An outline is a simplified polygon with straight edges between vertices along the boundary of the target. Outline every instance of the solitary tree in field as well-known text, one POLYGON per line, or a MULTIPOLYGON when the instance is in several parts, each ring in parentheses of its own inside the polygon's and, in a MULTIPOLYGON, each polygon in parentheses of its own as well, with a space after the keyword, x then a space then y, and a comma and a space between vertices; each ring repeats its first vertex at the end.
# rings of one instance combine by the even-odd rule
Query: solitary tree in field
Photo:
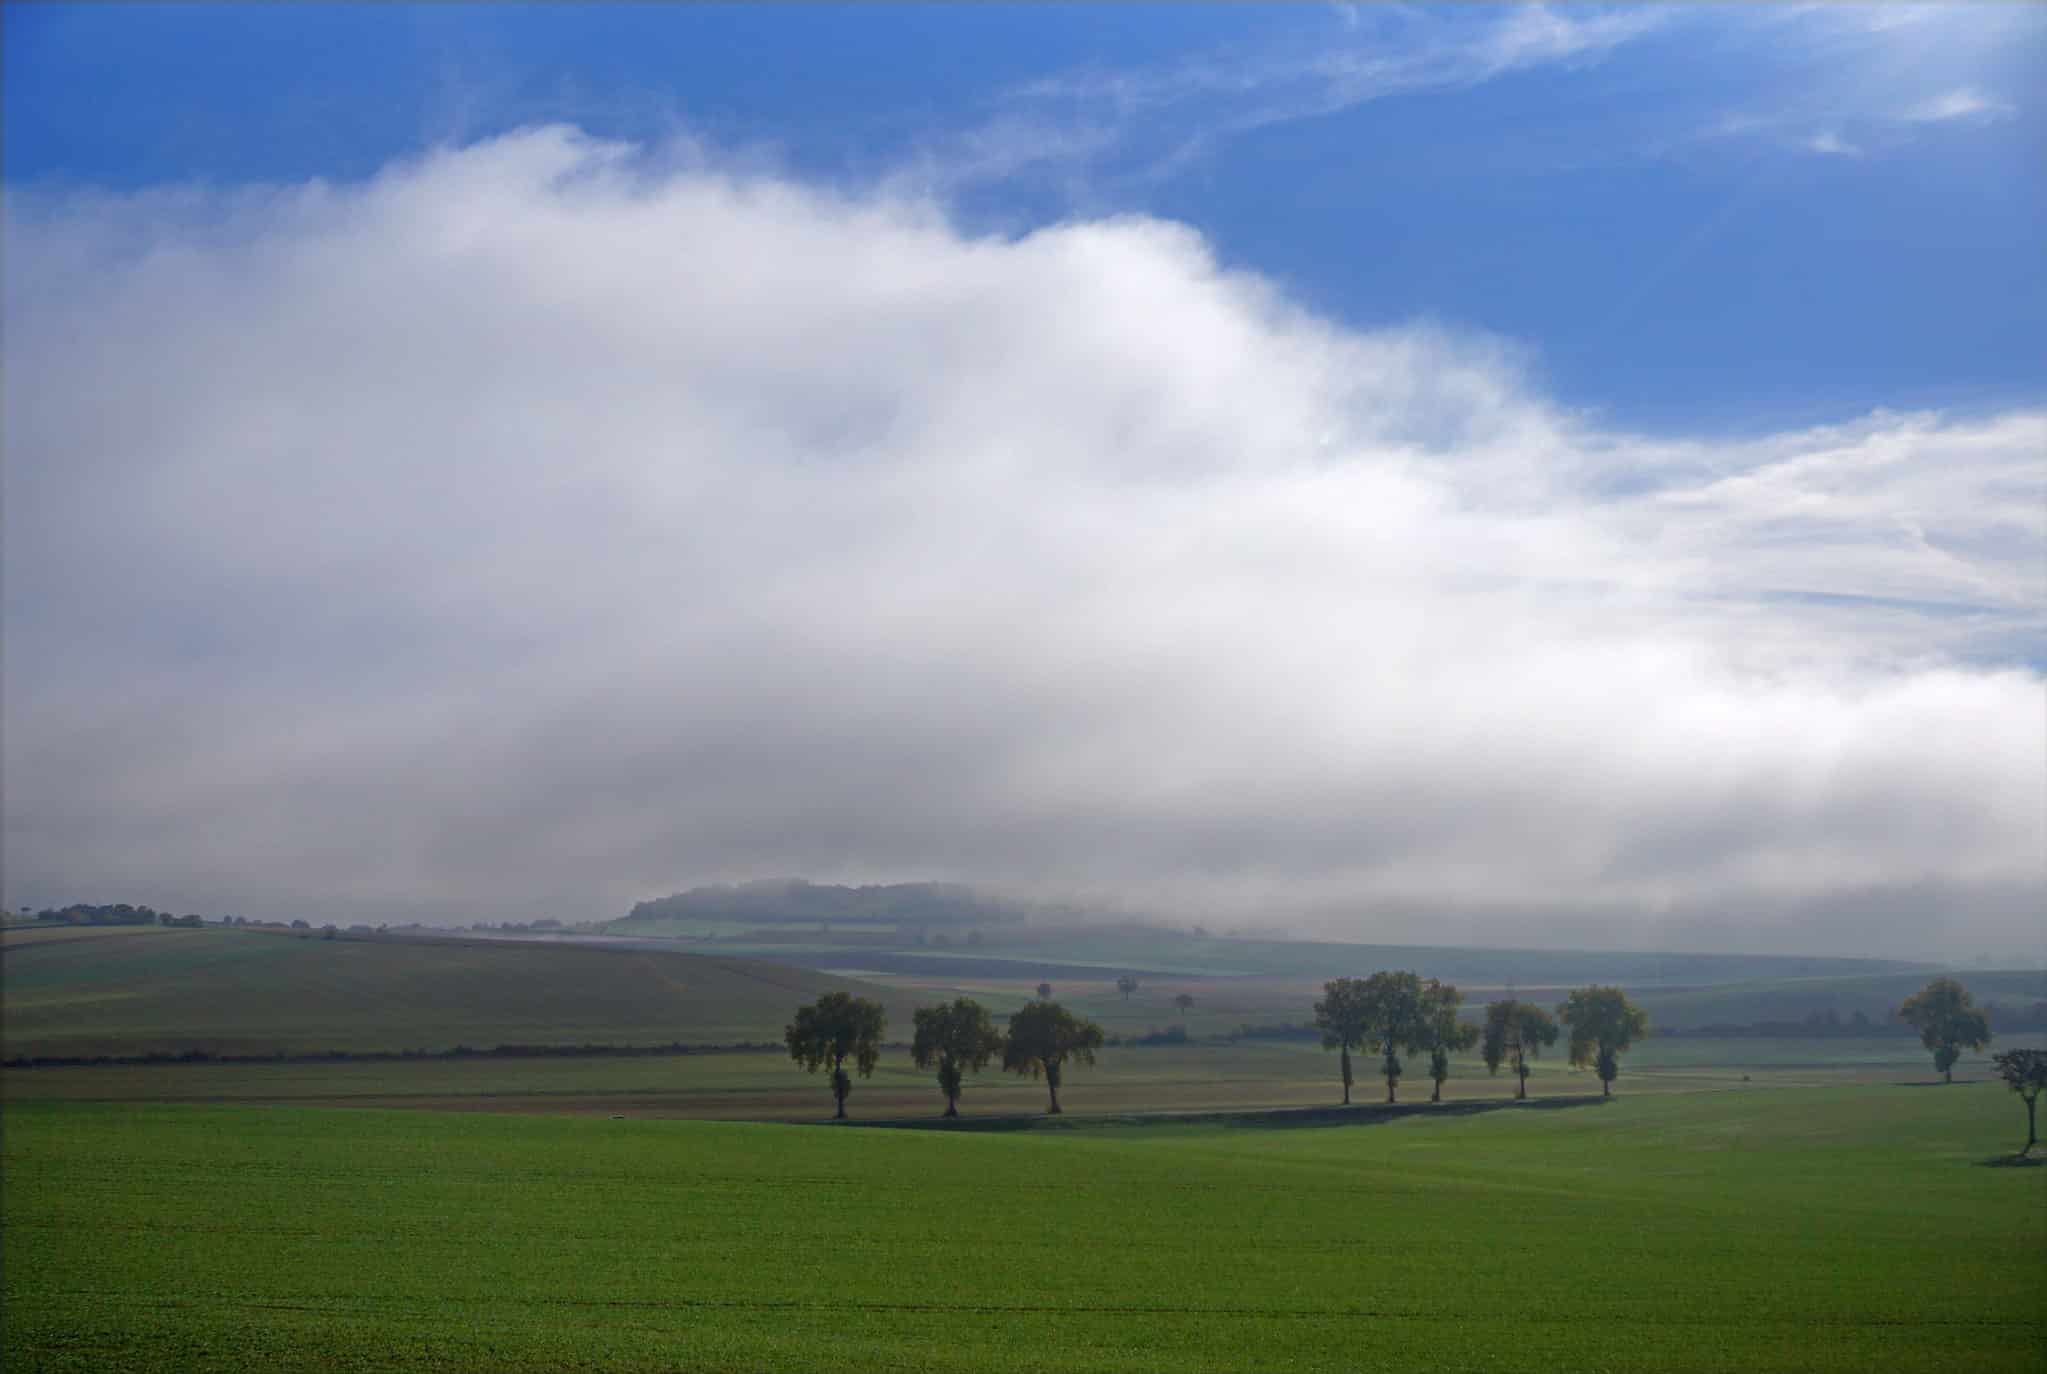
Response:
POLYGON ((1618 1055, 1647 1033, 1647 1014, 1630 1002, 1621 989, 1596 985, 1572 990, 1568 999, 1558 1007, 1558 1017, 1570 1029, 1569 1058, 1574 1067, 1594 1066, 1602 1085, 1603 1096, 1610 1096, 1610 1085, 1618 1075, 1618 1055))
POLYGON ((1906 999, 1899 1009, 1898 1017, 1919 1030, 1923 1045, 1933 1053, 1935 1068, 1943 1073, 1945 1082, 1952 1083, 1952 1068, 1963 1049, 1980 1050, 1990 1042, 1991 1035, 1985 1015, 1973 1005, 1973 996, 1957 981, 1946 976, 1933 978, 1921 991, 1906 999))
POLYGON ((1323 997, 1314 1003, 1315 1024, 1322 1032, 1321 1047, 1339 1049, 1344 1105, 1349 1105, 1353 1076, 1350 1054, 1351 1050, 1362 1046, 1368 1031, 1367 1009, 1364 997, 1365 979, 1339 978, 1325 983, 1323 997))
POLYGON ((1115 985, 1126 1001, 1129 997, 1139 986, 1139 981, 1134 975, 1126 974, 1118 977, 1115 985))
POLYGON ((1992 1060, 2009 1088, 2020 1095, 2028 1111, 2028 1140, 2020 1155, 2026 1157, 2037 1142, 2036 1125, 2036 1105, 2043 1088, 2047 1088, 2047 1051, 2021 1049, 1998 1053, 1992 1060))
POLYGON ((792 1057, 811 1072, 829 1065, 836 1110, 835 1119, 845 1119, 845 1103, 852 1084, 844 1065, 851 1058, 862 1077, 872 1076, 886 1024, 885 1008, 871 1001, 835 991, 798 1010, 795 1021, 785 1027, 785 1041, 792 1057))
POLYGON ((1036 1078, 1042 1073, 1049 1089, 1049 1114, 1061 1113, 1057 1094, 1067 1059, 1092 1066, 1095 1051, 1103 1045, 1104 1033, 1096 1023, 1077 1017, 1056 1003, 1036 1000, 1011 1015, 1004 1053, 1004 1069, 1036 1078))
POLYGON ((1048 982, 1041 982, 1036 989, 1037 1000, 1046 1001, 1051 1000, 1053 992, 1052 985, 1048 982))
POLYGON ((1511 998, 1489 1004, 1482 1036, 1482 1054, 1490 1072, 1496 1073, 1503 1059, 1511 1062, 1518 1079, 1516 1100, 1525 1100, 1530 1061, 1539 1056, 1541 1046, 1555 1043, 1559 1032, 1555 1020, 1540 1007, 1511 998))
POLYGON ((1396 1102, 1396 1087, 1403 1069, 1398 1053, 1422 1048, 1428 1042, 1428 1030, 1424 1020, 1424 989, 1416 973, 1381 971, 1364 980, 1362 993, 1366 1048, 1384 1053, 1380 1070, 1387 1082, 1387 1103, 1396 1102))
POLYGON ((938 1081, 946 1100, 945 1117, 956 1117, 965 1072, 980 1070, 1003 1049, 1002 1037, 994 1027, 986 1009, 973 999, 961 997, 949 1004, 917 1009, 914 1015, 915 1032, 912 1049, 913 1062, 922 1069, 936 1067, 938 1081))
POLYGON ((1426 1048, 1430 1054, 1430 1074, 1434 1085, 1431 1102, 1440 1102, 1442 1086, 1449 1075, 1451 1054, 1470 1050, 1477 1043, 1480 1033, 1478 1025, 1461 1019, 1458 1011, 1464 998, 1456 987, 1430 979, 1423 989, 1422 1019, 1426 1042, 1416 1048, 1426 1048))
POLYGON ((1175 996, 1173 1000, 1184 1019, 1186 1013, 1196 1001, 1192 995, 1183 991, 1175 996))

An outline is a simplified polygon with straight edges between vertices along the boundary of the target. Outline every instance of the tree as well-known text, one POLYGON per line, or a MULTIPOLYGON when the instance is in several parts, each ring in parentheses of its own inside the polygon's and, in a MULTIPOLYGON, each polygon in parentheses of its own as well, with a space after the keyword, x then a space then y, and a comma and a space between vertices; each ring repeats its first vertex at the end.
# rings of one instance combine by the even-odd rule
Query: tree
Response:
POLYGON ((1364 996, 1365 981, 1352 978, 1339 978, 1324 983, 1324 997, 1314 1003, 1315 1024, 1322 1032, 1321 1047, 1339 1049, 1344 1105, 1349 1105, 1353 1076, 1350 1055, 1351 1050, 1362 1046, 1368 1029, 1364 996))
POLYGON ((831 1070, 831 1083, 836 1105, 835 1119, 845 1119, 845 1103, 852 1083, 844 1068, 848 1058, 853 1060, 861 1077, 870 1076, 877 1061, 887 1016, 882 1005, 835 991, 819 998, 818 1002, 799 1008, 795 1020, 785 1028, 785 1042, 792 1057, 811 1073, 828 1064, 831 1070))
POLYGON ((917 1009, 914 1014, 915 1031, 912 1049, 913 1062, 922 1069, 936 1067, 938 1081, 947 1103, 944 1117, 955 1117, 965 1071, 980 1071, 1004 1047, 986 1009, 973 999, 962 997, 949 1004, 917 1009))
POLYGON ((1050 1096, 1049 1114, 1061 1113, 1057 1093, 1067 1059, 1092 1066, 1095 1051, 1103 1045, 1104 1033, 1099 1025, 1075 1016, 1054 1002, 1033 1001, 1011 1015, 1004 1053, 1004 1069, 1036 1078, 1043 1074, 1050 1096))
POLYGON ((1423 989, 1422 1021, 1425 1041, 1416 1047, 1430 1052, 1430 1074, 1434 1085, 1431 1102, 1440 1102, 1442 1086, 1449 1076, 1450 1054, 1469 1051, 1478 1042, 1480 1031, 1476 1024, 1463 1020, 1458 1012, 1464 998, 1456 987, 1430 979, 1423 989))
POLYGON ((2028 1140, 2020 1155, 2026 1157, 2037 1142, 2036 1125, 2036 1105, 2043 1088, 2047 1088, 2047 1050, 2017 1049, 1993 1055, 1993 1063, 2009 1088, 2020 1095, 2028 1111, 2028 1140))
POLYGON ((1411 1052, 1427 1043, 1428 1029, 1424 1022, 1424 990, 1415 973, 1379 971, 1364 981, 1362 991, 1366 1049, 1383 1053, 1381 1071, 1387 1082, 1388 1103, 1396 1102, 1396 1087, 1403 1067, 1398 1056, 1403 1049, 1411 1052))
POLYGON ((1126 1001, 1129 997, 1139 986, 1139 981, 1134 975, 1126 974, 1118 977, 1115 985, 1126 1001))
POLYGON ((1620 988, 1595 985, 1572 990, 1567 1001, 1558 1005, 1557 1016, 1570 1029, 1569 1060, 1576 1067, 1583 1068, 1592 1063, 1601 1081, 1603 1096, 1610 1096, 1610 1085, 1618 1075, 1618 1056, 1637 1040, 1647 1035, 1648 1022, 1646 1012, 1632 1004, 1620 988))
POLYGON ((1195 1000, 1191 994, 1183 991, 1175 996, 1173 1000, 1184 1019, 1187 1011, 1194 1004, 1195 1000))
POLYGON ((1972 995, 1956 980, 1943 976, 1932 979, 1925 988, 1905 1000, 1898 1010, 1899 1018, 1919 1030, 1923 1045, 1933 1053, 1935 1066, 1951 1084, 1953 1067, 1963 1049, 1980 1050, 1990 1042, 1991 1035, 1985 1015, 1974 1007, 1972 995))
POLYGON ((1041 982, 1036 989, 1037 999, 1041 1001, 1051 1001, 1053 989, 1049 982, 1041 982))
POLYGON ((1549 1013, 1535 1005, 1510 999, 1489 1004, 1482 1039, 1482 1052, 1490 1073, 1496 1073, 1503 1059, 1510 1061, 1518 1080, 1516 1100, 1525 1100, 1530 1061, 1538 1057, 1542 1046, 1554 1043, 1558 1035, 1557 1025, 1549 1013))

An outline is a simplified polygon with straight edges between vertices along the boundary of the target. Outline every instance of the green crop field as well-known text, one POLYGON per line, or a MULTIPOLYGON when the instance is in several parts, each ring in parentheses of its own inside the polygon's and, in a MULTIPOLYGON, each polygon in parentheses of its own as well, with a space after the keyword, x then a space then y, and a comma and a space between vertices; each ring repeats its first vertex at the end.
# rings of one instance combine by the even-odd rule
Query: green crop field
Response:
MULTIPOLYGON (((914 1005, 973 995, 1001 1016, 1032 997, 1041 975, 961 956, 914 972, 867 971, 852 963, 813 967, 781 962, 692 951, 672 941, 590 943, 392 936, 327 940, 244 928, 46 927, 9 929, 0 939, 0 1036, 7 1056, 428 1050, 524 1043, 649 1045, 776 1041, 796 1006, 828 990, 848 990, 884 1002, 895 1038, 907 1037, 914 1005)), ((1798 1019, 1815 1010, 1880 1018, 1926 979, 1924 972, 1844 973, 1855 961, 1588 955, 1577 977, 1633 972, 1651 981, 1626 986, 1659 1027, 1798 1019), (1823 970, 1801 978, 1757 977, 1757 970, 1801 965, 1823 970), (1703 984, 1656 981, 1679 976, 1734 980, 1703 984)), ((1123 1038, 1180 1028, 1195 1038, 1228 1035, 1243 1025, 1306 1024, 1321 982, 1296 974, 1146 974, 1132 997, 1118 994, 1113 965, 1068 970, 1051 980, 1058 999, 1123 1038), (1173 1002, 1183 992, 1195 1000, 1185 1011, 1173 1002)), ((1565 985, 1551 982, 1581 956, 1318 945, 1324 977, 1400 966, 1462 981, 1471 1012, 1507 987, 1538 1003, 1558 1001, 1565 985), (1524 971, 1506 984, 1485 981, 1515 967, 1524 971)), ((2047 971, 1964 974, 1981 999, 2023 1009, 2047 998, 2047 971)), ((1172 937, 1175 956, 1279 962, 1276 943, 1172 937)), ((1113 931, 1087 948, 1093 954, 1121 948, 1113 931)))
POLYGON ((704 942, 717 950, 888 972, 931 972, 957 967, 966 976, 1081 979, 1130 971, 1162 977, 1222 977, 1327 978, 1339 972, 1365 973, 1380 968, 1406 968, 1459 983, 1553 985, 1575 982, 1624 982, 1633 987, 1686 987, 1760 979, 1873 976, 1922 969, 1922 965, 1857 958, 1654 952, 1586 951, 1380 945, 1201 934, 1158 926, 993 924, 975 930, 976 944, 956 930, 939 946, 936 931, 922 944, 913 942, 913 923, 893 928, 900 939, 876 942, 892 928, 847 924, 706 922, 642 916, 604 923, 609 935, 656 942, 704 942))
MULTIPOLYGON (((777 1050, 690 1055, 273 1063, 133 1064, 0 1070, 0 1100, 10 1105, 43 1102, 156 1102, 331 1105, 743 1120, 814 1120, 829 1114, 831 1102, 824 1078, 806 1074, 777 1050)), ((1194 1044, 1105 1050, 1094 1067, 1070 1066, 1061 1101, 1077 1117, 1179 1111, 1235 1111, 1331 1105, 1340 1094, 1336 1057, 1309 1042, 1246 1041, 1236 1045, 1194 1044)), ((1653 1039, 1627 1053, 1619 1086, 1629 1095, 1755 1086, 1760 1089, 1870 1083, 1923 1083, 1934 1077, 1928 1056, 1911 1037, 1653 1039)), ((884 1051, 874 1077, 856 1080, 849 1109, 856 1120, 930 1116, 943 1107, 932 1073, 915 1068, 900 1047, 884 1051)), ((961 1109, 971 1118, 1040 1112, 1047 1102, 1043 1084, 992 1070, 969 1078, 961 1109)), ((1445 1097, 1459 1103, 1498 1101, 1514 1093, 1511 1073, 1490 1077, 1475 1057, 1457 1058, 1445 1097)), ((1530 1092, 1544 1096, 1597 1094, 1597 1079, 1552 1054, 1534 1064, 1530 1092)), ((1983 1082, 1991 1072, 1986 1056, 1971 1054, 1957 1066, 1957 1082, 1983 1082)), ((1360 1061, 1356 1101, 1383 1100, 1384 1084, 1360 1061)), ((1404 1103, 1427 1099, 1430 1086, 1414 1064, 1399 1091, 1404 1103)), ((1995 1048, 2040 1047, 2047 1037, 2001 1036, 1995 1048)))
MULTIPOLYGON (((772 1041, 797 1005, 836 988, 881 998, 892 1023, 877 1072, 854 1086, 854 1127, 822 1126, 830 1093, 778 1050, 624 1056, 46 1065, 0 1069, 0 1263, 8 1369, 1216 1369, 2013 1370, 2039 1367, 2047 1338, 2047 1169, 1992 1166, 2023 1140, 2023 1109, 1973 1053, 1944 1088, 1912 1036, 1653 1037, 1628 1052, 1614 1102, 1555 1049, 1534 1064, 1531 1106, 1512 1106, 1513 1080, 1460 1057, 1440 1108, 1412 1062, 1396 1110, 1383 1109, 1373 1056, 1358 1058, 1357 1109, 1337 1110, 1337 1061, 1309 1038, 1225 1037, 1239 1025, 1308 1021, 1315 984, 1295 974, 1147 975, 1127 999, 1105 974, 1062 974, 1054 994, 1125 1038, 1179 1026, 1184 1043, 1108 1045, 1095 1066, 1070 1066, 1063 1118, 1044 1118, 1042 1084, 989 1071, 968 1080, 962 1129, 932 1130, 940 1094, 904 1050, 911 1006, 966 992, 1001 1014, 1035 993, 1035 979, 968 968, 886 972, 866 984, 785 964, 577 942, 302 938, 257 930, 10 929, 2 941, 9 1054, 257 1053, 535 1044, 772 1041)), ((1841 990, 1887 998, 1920 976, 1840 970, 1762 981, 1730 964, 1726 985, 1650 984, 1643 1002, 1775 1011, 1841 990)), ((2039 974, 1972 978, 1989 997, 2023 1000, 2039 974)), ((2044 1040, 2000 1032, 1999 1049, 2044 1040)))
POLYGON ((506 1043, 710 1044, 777 1040, 794 1006, 837 988, 880 996, 907 1023, 906 997, 787 965, 673 952, 489 940, 383 938, 327 940, 243 929, 116 927, 9 931, 0 945, 5 993, 0 1029, 8 1056, 174 1053, 197 1049, 216 1054, 483 1047, 506 1043))
POLYGON ((2022 1139, 2023 1112, 2001 1086, 1981 1084, 1702 1092, 1278 1129, 1157 1123, 999 1134, 298 1108, 12 1104, 4 1140, 4 1275, 10 1369, 208 1369, 1323 1370, 2038 1370, 2047 1342, 2047 1170, 1985 1166, 2022 1139))

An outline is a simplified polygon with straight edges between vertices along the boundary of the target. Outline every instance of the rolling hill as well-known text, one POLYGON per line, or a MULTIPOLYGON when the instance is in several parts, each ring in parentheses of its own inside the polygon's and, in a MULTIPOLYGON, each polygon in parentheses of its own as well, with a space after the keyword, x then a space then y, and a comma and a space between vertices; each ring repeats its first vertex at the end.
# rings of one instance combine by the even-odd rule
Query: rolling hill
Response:
POLYGON ((908 1035, 911 1001, 903 994, 788 965, 688 953, 568 944, 445 938, 318 938, 256 930, 109 927, 8 931, 0 941, 0 1041, 8 1058, 173 1053, 251 1054, 426 1050, 521 1044, 707 1045, 778 1040, 793 1009, 827 991, 847 990, 874 997, 889 1007, 893 1032, 908 1035))

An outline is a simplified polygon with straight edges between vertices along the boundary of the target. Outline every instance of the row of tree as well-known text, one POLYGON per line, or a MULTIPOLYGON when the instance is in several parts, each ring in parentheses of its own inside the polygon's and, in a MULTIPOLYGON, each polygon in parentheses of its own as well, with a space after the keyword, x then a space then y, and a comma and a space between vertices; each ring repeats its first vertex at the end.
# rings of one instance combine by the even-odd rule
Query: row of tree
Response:
MULTIPOLYGON (((1048 1000, 1031 1001, 1010 1016, 1006 1033, 997 1030, 987 1009, 972 998, 961 997, 947 1004, 915 1010, 912 1060, 919 1068, 934 1069, 947 1104, 944 1116, 955 1117, 966 1074, 980 1071, 999 1056, 1006 1071, 1044 1079, 1049 1089, 1049 1113, 1061 1113, 1057 1094, 1067 1062, 1091 1065, 1105 1038, 1100 1026, 1048 1000)), ((843 993, 830 993, 797 1011, 795 1020, 785 1028, 785 1042, 791 1057, 811 1072, 828 1067, 838 1120, 846 1118, 845 1104, 852 1085, 848 1064, 863 1077, 871 1076, 880 1054, 886 1027, 886 1009, 872 1001, 843 993)))
MULTIPOLYGON (((1435 1102, 1450 1074, 1451 1056, 1478 1047, 1489 1074, 1509 1065, 1517 1078, 1516 1099, 1525 1099, 1531 1063, 1567 1029, 1569 1062, 1594 1070, 1609 1097, 1624 1052, 1648 1033, 1648 1017, 1619 987, 1592 985, 1572 990, 1554 1011, 1512 997, 1489 1003, 1482 1023, 1462 1018, 1463 995, 1455 986, 1409 972, 1382 971, 1366 977, 1327 981, 1313 1014, 1324 1048, 1338 1050, 1344 1103, 1351 1102, 1353 1050, 1376 1055, 1391 1104, 1405 1070, 1401 1056, 1427 1054, 1435 1102)), ((1091 1064, 1105 1037, 1101 1027, 1050 1001, 1050 984, 1039 984, 1039 997, 1011 1015, 1006 1032, 998 1031, 987 1009, 970 997, 916 1010, 912 1057, 919 1068, 935 1069, 949 1118, 955 1116, 966 1076, 1000 1058, 1004 1070, 1046 1080, 1051 1114, 1061 1112, 1057 1094, 1067 1062, 1091 1064)), ((872 1076, 888 1021, 878 1002, 834 992, 799 1010, 784 1032, 789 1054, 811 1072, 829 1068, 837 1118, 843 1119, 852 1082, 848 1064, 862 1077, 872 1076)), ((1937 977, 1900 1007, 1899 1016, 1919 1030, 1938 1070, 1948 1077, 1962 1049, 1982 1049, 1992 1036, 1969 992, 1952 978, 1937 977)), ((2038 1083, 2033 1051, 2020 1051, 2023 1072, 1998 1065, 2017 1091, 2020 1079, 2038 1083)))
POLYGON ((1324 996, 1313 1005, 1324 1048, 1339 1050, 1344 1103, 1348 1105, 1353 1081, 1352 1050, 1381 1055, 1380 1072, 1387 1082, 1387 1102, 1397 1101, 1396 1087, 1405 1070, 1400 1055, 1428 1054, 1434 1101, 1440 1101, 1452 1055, 1478 1046, 1490 1073, 1509 1063, 1517 1077, 1517 1099, 1525 1099, 1530 1063, 1559 1038, 1558 1019, 1570 1030, 1569 1051, 1573 1065, 1595 1067, 1606 1095, 1617 1077, 1619 1055, 1647 1033, 1647 1017, 1619 988, 1594 986, 1574 990, 1555 1015, 1531 1003, 1510 999, 1490 1003, 1482 1025, 1461 1018, 1462 994, 1455 986, 1412 973, 1382 971, 1363 979, 1341 978, 1324 983, 1324 996))
MULTIPOLYGON (((1510 1063, 1517 1077, 1517 1098, 1525 1098, 1529 1064, 1559 1036, 1557 1020, 1539 1006, 1511 999, 1490 1004, 1483 1026, 1460 1018, 1462 996, 1455 987, 1409 973, 1382 972, 1365 979, 1331 980, 1314 1009, 1325 1047, 1340 1049, 1344 1104, 1353 1086, 1352 1049, 1379 1054, 1389 1102, 1394 1102, 1403 1067, 1400 1054, 1428 1053, 1437 1102, 1453 1055, 1478 1046, 1491 1073, 1510 1063)), ((966 1077, 1000 1058, 1003 1069, 1047 1082, 1050 1114, 1060 1113, 1058 1092, 1067 1063, 1092 1064, 1105 1039, 1101 1027, 1042 997, 1011 1014, 1006 1033, 997 1029, 987 1009, 972 998, 963 997, 914 1012, 913 1063, 934 1071, 946 1102, 945 1117, 955 1117, 966 1077)), ((879 1060, 888 1019, 880 1004, 845 993, 831 993, 799 1009, 784 1033, 789 1055, 809 1072, 828 1070, 837 1119, 844 1119, 853 1076, 870 1077, 879 1060)), ((1570 1031, 1571 1062, 1594 1067, 1609 1094, 1621 1052, 1646 1033, 1647 1017, 1619 989, 1594 986, 1576 990, 1557 1012, 1570 1031)))
MULTIPOLYGON (((102 905, 76 903, 63 908, 46 908, 34 913, 35 921, 75 925, 153 925, 195 927, 205 924, 204 919, 196 914, 179 916, 168 912, 161 912, 147 905, 137 906, 125 903, 102 905)), ((234 918, 222 917, 221 921, 224 925, 234 918)))

